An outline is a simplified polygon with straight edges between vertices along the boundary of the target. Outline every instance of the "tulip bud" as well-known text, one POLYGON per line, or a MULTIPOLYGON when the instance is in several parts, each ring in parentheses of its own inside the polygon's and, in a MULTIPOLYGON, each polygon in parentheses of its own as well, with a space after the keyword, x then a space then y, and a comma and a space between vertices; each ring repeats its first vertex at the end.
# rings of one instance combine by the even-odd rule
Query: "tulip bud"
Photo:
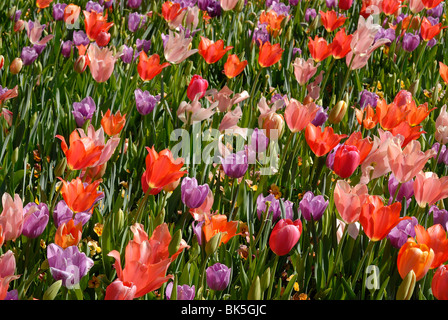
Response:
POLYGON ((10 72, 13 74, 17 74, 21 71, 23 63, 21 59, 22 58, 16 58, 11 62, 10 67, 10 72))
POLYGON ((271 113, 268 117, 264 118, 261 120, 262 124, 261 126, 266 132, 266 136, 270 139, 280 139, 283 134, 285 127, 285 123, 284 119, 282 115, 275 113, 271 113), (274 130, 277 130, 276 134, 274 134, 274 130), (273 134, 272 136, 271 138, 271 134, 273 134))
POLYGON ((241 12, 242 12, 243 8, 244 10, 245 0, 239 0, 235 7, 234 6, 234 11, 238 13, 241 12))
POLYGON ((55 176, 57 177, 61 177, 65 171, 67 163, 66 157, 65 157, 60 160, 60 161, 57 165, 54 171, 55 176))
POLYGON ((12 6, 8 11, 7 13, 8 17, 11 17, 11 19, 14 19, 15 14, 16 10, 16 6, 12 6))
MULTIPOLYGON (((285 36, 288 42, 291 42, 293 33, 292 30, 292 25, 290 24, 286 32, 285 36)), ((286 22, 286 19, 285 20, 286 22)))
POLYGON ((268 267, 263 274, 261 280, 261 289, 263 293, 268 287, 269 287, 270 283, 271 276, 270 267, 268 267))
POLYGON ((165 208, 163 208, 156 217, 154 221, 153 227, 155 228, 159 225, 160 225, 164 222, 165 216, 165 208))
POLYGON ((48 270, 49 268, 49 264, 48 259, 45 259, 42 263, 40 267, 40 270, 43 271, 48 270))
MULTIPOLYGON (((416 95, 417 91, 419 87, 420 81, 420 79, 418 79, 412 83, 409 89, 409 91, 413 96, 416 95)), ((435 94, 437 93, 437 89, 434 93, 435 94)))
POLYGON ((0 55, 0 70, 3 68, 4 64, 4 56, 2 55, 0 55))
POLYGON ((168 247, 168 249, 170 256, 171 256, 176 253, 179 249, 180 243, 182 239, 182 231, 180 228, 173 236, 170 243, 168 247))
POLYGON ((414 290, 416 282, 416 276, 413 270, 411 270, 406 276, 399 287, 396 296, 396 300, 410 300, 414 290))
POLYGON ((253 282, 249 290, 247 300, 261 300, 261 288, 260 279, 258 275, 255 280, 253 282))
POLYGON ((187 89, 187 94, 188 98, 192 101, 199 95, 199 96, 198 100, 204 97, 206 91, 208 87, 208 81, 204 79, 200 76, 198 75, 194 75, 190 82, 190 83, 187 89))
POLYGON ((345 101, 341 100, 333 107, 329 114, 328 121, 329 119, 330 123, 336 124, 340 122, 341 122, 347 111, 347 104, 345 101))
POLYGON ((221 232, 220 232, 215 235, 206 243, 205 250, 207 254, 208 255, 210 256, 211 255, 216 251, 219 246, 220 242, 221 244, 221 239, 222 235, 221 232))
POLYGON ((114 222, 114 229, 117 230, 121 230, 123 228, 124 224, 124 213, 122 209, 119 209, 115 217, 114 222))
POLYGON ((19 149, 18 147, 14 149, 11 159, 13 163, 16 163, 18 160, 19 149))
POLYGON ((86 57, 85 55, 82 55, 78 57, 75 63, 74 68, 75 72, 80 73, 84 72, 87 66, 86 57))
POLYGON ((17 20, 19 21, 15 22, 14 26, 14 30, 15 32, 19 32, 23 31, 23 30, 25 27, 25 22, 22 20, 17 20))

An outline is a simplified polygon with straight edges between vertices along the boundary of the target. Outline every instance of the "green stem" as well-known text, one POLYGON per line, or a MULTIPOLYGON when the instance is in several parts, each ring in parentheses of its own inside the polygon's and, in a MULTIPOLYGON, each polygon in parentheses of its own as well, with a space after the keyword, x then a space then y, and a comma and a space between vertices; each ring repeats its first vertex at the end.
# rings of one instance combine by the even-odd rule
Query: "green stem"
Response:
POLYGON ((339 99, 336 101, 340 101, 342 98, 345 92, 345 88, 348 82, 348 80, 352 70, 351 71, 351 67, 352 65, 354 60, 355 54, 353 54, 347 71, 343 84, 340 91, 339 99))
POLYGON ((277 255, 276 254, 272 270, 271 278, 270 282, 267 296, 267 300, 270 300, 271 298, 272 292, 273 286, 274 288, 274 283, 275 275, 279 259, 279 256, 277 255))

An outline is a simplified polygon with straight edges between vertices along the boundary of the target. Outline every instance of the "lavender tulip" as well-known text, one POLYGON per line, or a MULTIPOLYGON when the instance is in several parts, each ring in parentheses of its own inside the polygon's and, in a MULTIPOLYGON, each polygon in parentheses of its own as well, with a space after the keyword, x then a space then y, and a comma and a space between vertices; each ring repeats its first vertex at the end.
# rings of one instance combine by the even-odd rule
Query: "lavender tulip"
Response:
POLYGON ((228 285, 230 281, 231 269, 225 265, 220 263, 216 263, 206 269, 206 277, 207 285, 213 290, 217 291, 221 291, 225 289, 228 285))
MULTIPOLYGON (((195 285, 191 286, 191 287, 185 284, 186 285, 178 285, 177 288, 177 300, 193 300, 195 296, 195 285)), ((173 282, 170 282, 166 287, 165 291, 167 300, 170 300, 172 292, 173 286, 173 282)))
POLYGON ((84 99, 80 102, 77 102, 73 103, 73 110, 72 112, 75 118, 76 122, 79 127, 82 127, 86 121, 92 119, 93 115, 94 114, 96 110, 96 106, 94 100, 89 96, 84 99))
POLYGON ((326 5, 328 9, 336 8, 337 4, 337 1, 335 0, 326 0, 326 5))
POLYGON ((274 0, 271 6, 270 6, 272 10, 278 14, 278 15, 289 16, 290 6, 288 6, 282 2, 274 0))
POLYGON ((414 51, 419 45, 420 43, 420 39, 419 35, 415 35, 411 33, 405 33, 403 37, 402 43, 402 47, 405 51, 410 52, 414 51))
POLYGON ((135 32, 136 31, 142 26, 146 23, 146 16, 135 12, 132 13, 128 15, 128 28, 131 32, 135 32))
POLYGON ((134 62, 134 49, 131 47, 126 46, 128 45, 124 45, 121 47, 121 51, 122 53, 120 57, 123 62, 127 64, 130 64, 133 60, 134 62))
POLYGON ((20 58, 22 59, 23 65, 30 65, 37 59, 38 55, 38 54, 34 48, 35 47, 31 47, 27 46, 29 47, 24 47, 22 50, 20 58))
POLYGON ((361 108, 365 108, 368 104, 369 105, 374 108, 376 108, 379 97, 378 95, 372 92, 365 90, 364 90, 360 92, 359 103, 361 108))
POLYGON ((192 224, 192 228, 194 233, 196 236, 198 244, 201 246, 203 242, 203 237, 202 228, 205 221, 194 221, 192 224))
POLYGON ((289 219, 293 219, 293 203, 288 200, 284 201, 283 199, 280 200, 275 198, 274 194, 270 194, 265 197, 261 193, 257 199, 257 216, 261 220, 267 209, 267 202, 270 202, 268 213, 268 216, 272 218, 272 221, 276 221, 280 218, 282 213, 280 201, 283 201, 283 206, 285 210, 285 218, 289 219))
POLYGON ((81 31, 74 31, 73 34, 73 42, 74 46, 78 46, 82 45, 86 46, 91 43, 87 35, 84 31, 80 30, 81 31))
MULTIPOLYGON (((414 179, 402 184, 399 189, 396 197, 396 201, 402 201, 403 197, 404 198, 409 201, 414 194, 414 188, 413 190, 414 183, 414 179)), ((389 193, 391 198, 390 201, 391 202, 397 190, 399 183, 394 176, 392 172, 389 177, 388 184, 389 193)))
POLYGON ((68 4, 62 3, 58 3, 53 5, 53 18, 57 21, 62 21, 64 17, 64 11, 67 5, 68 4))
POLYGON ((198 185, 196 178, 191 178, 187 177, 182 180, 181 189, 181 200, 188 208, 192 209, 200 207, 204 202, 208 194, 209 190, 209 186, 206 184, 202 185, 198 185))
POLYGON ((256 28, 254 30, 252 37, 252 41, 254 41, 257 45, 261 46, 266 42, 270 41, 270 37, 269 33, 267 29, 267 24, 265 23, 261 23, 263 24, 258 23, 256 28))
POLYGON ((141 89, 137 88, 134 92, 137 110, 141 115, 146 115, 153 111, 158 102, 160 101, 161 97, 160 95, 155 96, 151 95, 148 91, 142 91, 141 89))
POLYGON ((86 11, 89 12, 90 12, 94 11, 98 13, 102 13, 104 10, 103 6, 96 2, 92 1, 88 1, 86 5, 86 11))
POLYGON ((313 8, 308 8, 305 13, 305 20, 306 22, 310 22, 310 21, 315 19, 317 15, 317 13, 315 9, 313 8))
POLYGON ((63 41, 61 47, 61 53, 65 58, 69 58, 71 55, 73 44, 73 42, 69 40, 65 41, 63 41))
POLYGON ((320 195, 315 196, 312 191, 307 191, 304 195, 301 201, 300 200, 299 206, 301 213, 306 220, 309 221, 313 218, 313 221, 317 221, 321 219, 329 203, 328 199, 327 202, 324 197, 320 195))
POLYGON ((57 204, 53 212, 53 217, 54 223, 56 227, 59 227, 61 224, 66 223, 74 217, 74 220, 75 225, 76 225, 80 222, 84 225, 89 221, 92 215, 88 212, 79 212, 74 216, 74 214, 71 210, 67 205, 64 200, 60 200, 57 204))
POLYGON ((325 109, 321 106, 318 106, 319 108, 316 114, 314 119, 310 122, 314 125, 317 126, 321 126, 327 121, 328 117, 328 109, 329 108, 325 109))
POLYGON ((433 218, 433 223, 436 224, 440 224, 445 230, 446 232, 448 229, 448 211, 444 209, 440 209, 436 206, 431 206, 429 210, 429 214, 431 214, 432 212, 433 218))
POLYGON ((232 178, 239 178, 243 177, 246 172, 248 168, 248 156, 245 150, 230 154, 224 158, 220 157, 223 169, 226 175, 232 178))
POLYGON ((24 219, 22 234, 29 238, 36 238, 42 234, 46 227, 49 220, 49 214, 48 207, 45 203, 41 203, 38 205, 32 202, 26 205, 23 209, 24 219))
POLYGON ((135 9, 139 8, 141 6, 142 0, 128 0, 127 3, 128 7, 135 9))
POLYGON ((414 217, 411 217, 411 219, 402 220, 391 230, 387 237, 390 241, 393 246, 398 249, 402 247, 409 237, 415 237, 415 231, 414 227, 418 224, 418 220, 414 217))
POLYGON ((149 40, 141 39, 137 39, 136 42, 136 47, 138 52, 140 52, 142 49, 147 54, 150 49, 151 45, 151 41, 149 40))
POLYGON ((89 258, 83 253, 80 252, 77 246, 71 246, 65 249, 65 250, 52 242, 47 248, 47 258, 51 274, 56 281, 62 280, 62 285, 68 288, 72 288, 80 282, 81 278, 85 276, 94 264, 93 260, 89 258))
POLYGON ((427 15, 436 18, 440 18, 442 16, 443 12, 443 10, 444 2, 441 2, 440 4, 435 7, 431 9, 427 10, 427 15))
POLYGON ((265 135, 264 131, 257 128, 255 128, 251 136, 251 142, 249 146, 249 148, 257 153, 266 151, 267 148, 269 144, 269 138, 265 135))
POLYGON ((8 291, 4 300, 18 300, 18 291, 15 289, 13 290, 8 291))

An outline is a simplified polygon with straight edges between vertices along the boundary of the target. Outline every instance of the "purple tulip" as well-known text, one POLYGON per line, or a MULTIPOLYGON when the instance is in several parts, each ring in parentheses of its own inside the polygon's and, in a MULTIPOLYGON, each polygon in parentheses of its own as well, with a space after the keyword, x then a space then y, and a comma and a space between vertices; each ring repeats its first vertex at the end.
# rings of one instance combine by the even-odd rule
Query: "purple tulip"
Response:
POLYGON ((128 28, 131 32, 135 32, 136 31, 142 26, 146 23, 146 16, 138 13, 136 12, 132 12, 134 13, 129 14, 128 19, 128 28))
POLYGON ((405 33, 403 37, 402 43, 402 47, 405 51, 410 52, 414 51, 419 45, 420 43, 420 39, 419 35, 417 35, 410 33, 405 33))
POLYGON ((274 0, 271 6, 270 5, 271 9, 279 15, 289 16, 290 6, 288 6, 282 2, 274 0))
POLYGON ((174 0, 171 2, 175 3, 179 3, 181 6, 181 8, 185 8, 190 7, 190 8, 195 6, 197 2, 197 0, 174 0))
POLYGON ((310 221, 312 216, 313 221, 317 221, 321 219, 329 203, 328 199, 327 202, 322 195, 314 196, 313 191, 307 191, 304 195, 302 199, 299 204, 299 208, 304 218, 308 221, 310 221))
POLYGON ((293 48, 292 54, 292 58, 293 58, 297 55, 301 55, 302 54, 302 50, 299 48, 293 48))
POLYGON ((243 177, 246 172, 248 168, 248 155, 246 151, 242 150, 235 153, 230 154, 224 158, 220 157, 223 169, 226 175, 232 178, 239 178, 243 177))
POLYGON ((328 117, 328 111, 327 113, 328 108, 326 109, 325 110, 322 106, 318 106, 319 108, 319 109, 316 114, 314 119, 310 122, 314 125, 317 126, 321 126, 327 121, 328 117))
POLYGON ((251 136, 251 141, 249 147, 249 148, 257 153, 266 151, 267 148, 269 144, 269 138, 265 135, 264 130, 261 130, 257 128, 255 128, 251 136))
POLYGON ((402 247, 409 237, 415 237, 415 231, 414 227, 418 224, 418 220, 414 217, 411 217, 411 219, 402 220, 391 230, 387 237, 390 241, 393 247, 398 248, 398 249, 402 247))
POLYGON ((38 205, 33 202, 29 202, 23 209, 24 218, 23 229, 22 234, 29 238, 36 238, 42 234, 46 227, 49 220, 49 212, 48 207, 45 203, 41 203, 38 205))
POLYGON ((265 23, 260 24, 258 21, 257 26, 254 30, 252 37, 252 41, 253 41, 259 46, 261 46, 266 42, 270 41, 270 37, 269 33, 267 29, 267 24, 265 23))
POLYGON ((440 209, 436 206, 432 205, 429 210, 429 214, 433 213, 433 223, 436 224, 440 224, 444 229, 446 232, 448 229, 448 211, 444 209, 440 209))
POLYGON ((285 214, 285 219, 288 219, 293 220, 293 206, 294 206, 293 202, 292 202, 288 200, 283 201, 283 199, 280 200, 284 202, 283 203, 285 214))
POLYGON ((270 202, 270 204, 268 212, 268 216, 272 216, 272 221, 276 221, 280 218, 282 213, 281 210, 281 206, 280 201, 284 202, 282 203, 285 210, 285 218, 289 219, 293 219, 293 203, 288 200, 284 201, 283 199, 280 200, 275 198, 274 194, 270 194, 265 197, 261 194, 257 198, 257 217, 261 220, 267 209, 267 202, 270 202))
POLYGON ((61 53, 65 58, 69 58, 71 55, 73 44, 73 42, 69 40, 65 41, 63 41, 61 45, 61 53))
POLYGON ((160 95, 155 96, 151 95, 148 91, 142 91, 141 89, 137 88, 134 92, 137 110, 141 115, 146 115, 152 112, 159 101, 160 101, 161 97, 160 95))
POLYGON ((431 48, 437 44, 437 39, 435 38, 433 38, 427 42, 427 47, 431 48))
POLYGON ((78 212, 74 217, 74 214, 71 210, 67 205, 64 200, 60 200, 57 204, 53 212, 53 218, 55 226, 58 227, 62 224, 67 222, 74 218, 74 222, 76 226, 79 222, 81 222, 83 226, 84 225, 89 221, 92 215, 88 212, 78 212))
POLYGON ((365 90, 361 91, 359 101, 359 102, 361 109, 366 108, 368 104, 369 105, 374 108, 376 108, 379 97, 378 95, 372 92, 365 90))
POLYGON ((446 151, 446 145, 442 145, 442 148, 438 156, 439 150, 440 145, 437 141, 436 143, 434 143, 431 149, 432 149, 437 152, 436 153, 436 154, 431 157, 435 159, 438 157, 437 163, 439 164, 443 162, 444 160, 445 155, 446 151))
MULTIPOLYGON (((177 300, 194 300, 195 294, 195 285, 191 286, 191 287, 185 284, 186 285, 178 285, 177 288, 177 300)), ((169 282, 165 290, 167 300, 170 300, 173 287, 173 282, 169 282)))
POLYGON ((300 0, 289 0, 289 4, 293 6, 297 6, 299 1, 300 0))
POLYGON ((13 22, 17 22, 19 19, 20 21, 20 19, 22 12, 21 10, 16 10, 15 13, 10 16, 10 20, 15 21, 13 22))
POLYGON ((136 42, 136 48, 139 53, 142 49, 147 54, 150 49, 151 45, 151 41, 149 40, 141 39, 137 39, 136 42))
POLYGON ((210 0, 206 10, 209 16, 212 18, 220 16, 222 12, 222 9, 219 1, 214 0, 210 0))
POLYGON ((35 44, 34 46, 33 44, 33 48, 35 52, 39 55, 41 54, 46 47, 46 44, 42 44, 42 45, 35 44))
POLYGON ((94 263, 92 259, 88 258, 85 254, 80 252, 77 246, 71 246, 65 249, 65 250, 52 242, 47 248, 47 257, 51 273, 55 281, 62 280, 62 285, 68 288, 71 288, 80 282, 81 278, 85 276, 92 267, 94 263))
POLYGON ((23 65, 31 65, 37 58, 39 54, 37 53, 35 48, 27 46, 23 48, 21 54, 20 58, 22 59, 23 65))
POLYGON ((95 11, 95 12, 99 13, 103 13, 104 9, 103 6, 96 2, 92 1, 88 1, 86 5, 86 11, 89 12, 95 11))
POLYGON ((225 265, 220 263, 216 263, 206 269, 206 277, 207 285, 213 290, 217 291, 221 291, 225 289, 228 285, 230 281, 231 269, 225 265))
MULTIPOLYGON (((414 179, 402 184, 399 189, 397 194, 396 201, 400 201, 400 203, 404 197, 407 201, 411 200, 411 198, 414 194, 414 188, 413 190, 414 183, 414 179)), ((394 176, 392 172, 389 177, 388 183, 388 187, 390 196, 390 202, 392 201, 398 187, 399 183, 394 176)))
POLYGON ((386 39, 390 40, 390 43, 386 44, 388 45, 395 40, 396 40, 395 34, 395 30, 391 28, 386 29, 382 28, 380 28, 378 32, 375 35, 374 40, 375 42, 380 39, 386 39))
POLYGON ((105 7, 103 8, 109 8, 113 6, 115 0, 108 0, 110 1, 102 0, 98 0, 99 3, 103 6, 105 7))
POLYGON ((194 233, 196 236, 198 244, 201 246, 203 242, 203 237, 202 228, 205 221, 194 221, 192 224, 192 228, 194 233))
POLYGON ((77 102, 73 103, 73 110, 72 112, 75 118, 78 127, 82 127, 86 121, 92 119, 93 115, 94 114, 96 110, 96 106, 94 100, 89 96, 84 99, 80 102, 77 102))
POLYGON ((134 49, 131 47, 126 46, 128 45, 123 45, 121 48, 122 53, 120 57, 123 62, 127 64, 130 64, 133 60, 134 62, 134 49))
POLYGON ((73 43, 76 47, 80 45, 82 45, 86 46, 91 43, 88 37, 84 31, 80 30, 81 31, 74 31, 73 34, 73 43))
POLYGON ((6 301, 9 300, 18 300, 18 291, 15 289, 13 290, 8 291, 4 300, 6 301))
POLYGON ((203 11, 206 11, 209 4, 210 0, 198 0, 197 3, 199 9, 203 11))
POLYGON ((197 178, 192 178, 187 177, 182 180, 181 189, 181 200, 188 208, 192 209, 200 207, 204 202, 209 192, 209 186, 206 184, 202 185, 198 185, 197 178))
POLYGON ((64 11, 67 5, 68 4, 62 3, 58 3, 53 5, 53 18, 57 21, 62 21, 64 17, 64 11))
POLYGON ((337 1, 335 0, 326 0, 326 5, 328 9, 336 8, 337 4, 337 1))
POLYGON ((436 18, 440 18, 442 16, 443 12, 443 6, 444 2, 441 2, 440 4, 435 7, 431 9, 427 10, 427 15, 436 18))
POLYGON ((139 8, 142 2, 142 0, 128 0, 127 3, 128 7, 135 9, 139 8))
POLYGON ((306 12, 305 13, 305 20, 306 22, 310 22, 310 21, 315 19, 317 15, 317 13, 315 9, 313 8, 307 8, 306 12))

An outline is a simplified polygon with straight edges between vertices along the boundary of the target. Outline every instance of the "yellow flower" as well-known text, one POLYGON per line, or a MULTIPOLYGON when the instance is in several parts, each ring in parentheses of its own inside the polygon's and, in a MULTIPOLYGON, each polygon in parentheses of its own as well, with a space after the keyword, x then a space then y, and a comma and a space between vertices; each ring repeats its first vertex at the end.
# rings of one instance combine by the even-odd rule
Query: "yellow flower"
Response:
POLYGON ((99 236, 101 236, 103 231, 103 224, 97 223, 96 223, 93 230, 94 230, 95 233, 99 236))
POLYGON ((100 280, 94 275, 93 275, 91 280, 88 281, 88 287, 91 288, 99 288, 100 284, 100 280))
POLYGON ((44 240, 42 238, 40 241, 40 245, 42 249, 46 249, 46 244, 44 240))
POLYGON ((295 282, 294 285, 294 289, 295 291, 299 291, 300 287, 299 289, 299 285, 298 282, 295 282))

